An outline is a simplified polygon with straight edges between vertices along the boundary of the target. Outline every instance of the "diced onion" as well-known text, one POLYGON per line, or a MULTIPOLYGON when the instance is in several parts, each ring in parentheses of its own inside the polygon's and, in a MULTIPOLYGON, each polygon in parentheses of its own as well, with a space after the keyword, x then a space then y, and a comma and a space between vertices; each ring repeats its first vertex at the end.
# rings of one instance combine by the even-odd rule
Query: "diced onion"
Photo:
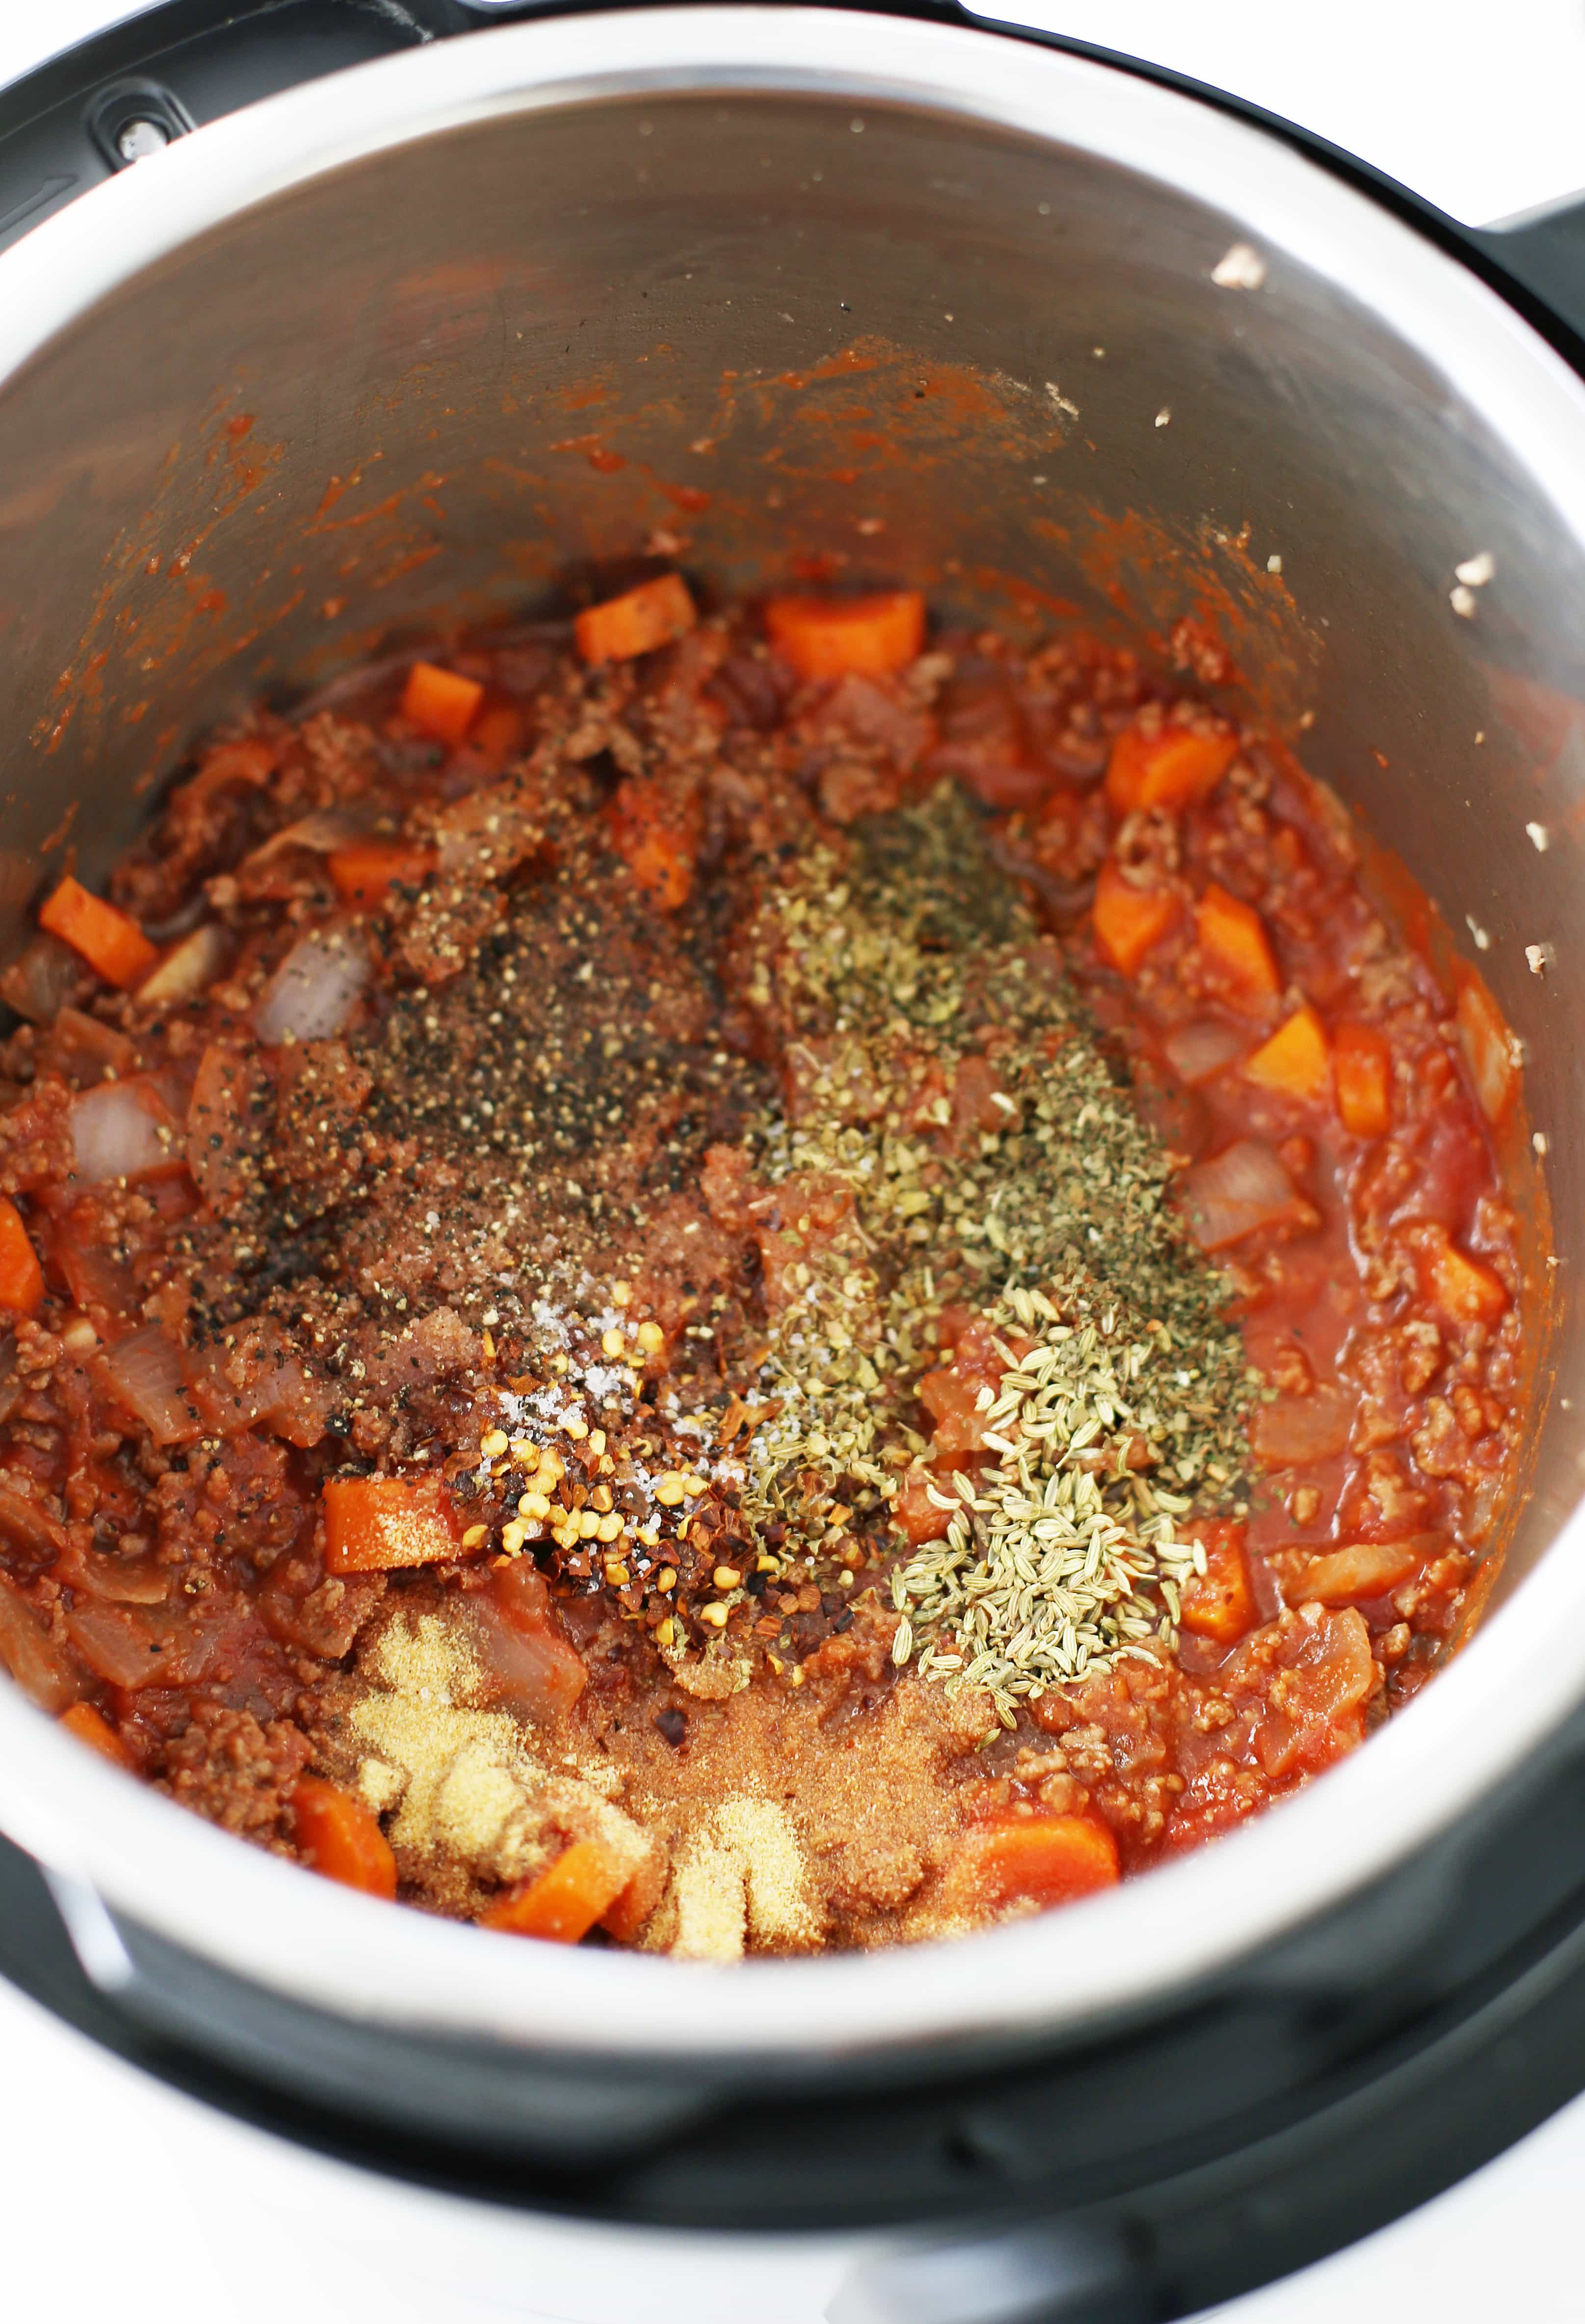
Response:
POLYGON ((282 828, 251 852, 238 866, 238 876, 244 879, 249 871, 263 865, 292 847, 320 853, 332 853, 357 837, 365 826, 364 822, 342 810, 318 810, 282 828))
POLYGON ((229 955, 231 943, 224 928, 211 922, 192 931, 175 945, 139 988, 136 997, 140 1003, 161 1005, 186 1000, 203 991, 220 973, 229 955))
POLYGON ((332 931, 304 936, 291 949, 266 989, 253 1014, 260 1040, 272 1047, 289 1039, 305 1041, 333 1038, 347 1023, 371 973, 367 955, 350 937, 332 931))
POLYGON ((50 1024, 70 994, 85 981, 85 968, 81 958, 59 938, 47 933, 36 934, 19 956, 0 973, 0 999, 21 1017, 39 1025, 50 1024))
POLYGON ((158 1326, 151 1326, 125 1338, 91 1360, 91 1368, 110 1392, 146 1427, 156 1443, 162 1445, 188 1440, 202 1433, 200 1418, 183 1391, 180 1350, 158 1326))
POLYGON ((181 1159, 181 1148, 173 1142, 170 1121, 151 1092, 138 1081, 102 1084, 75 1100, 70 1116, 76 1167, 79 1176, 95 1183, 140 1176, 165 1169, 181 1159))
POLYGON ((57 1716, 76 1700, 82 1690, 75 1681, 67 1657, 51 1639, 41 1618, 5 1574, 0 1574, 0 1665, 23 1692, 44 1711, 57 1716))
POLYGON ((1186 1173, 1184 1182, 1184 1204, 1195 1239, 1205 1250, 1221 1250, 1267 1226, 1297 1223, 1313 1215, 1297 1194, 1276 1153, 1258 1140, 1243 1139, 1186 1173))
POLYGON ((1209 1079, 1230 1064, 1245 1046, 1244 1038, 1232 1028, 1212 1020, 1201 1020, 1174 1028, 1164 1038, 1163 1047, 1169 1062, 1182 1081, 1193 1086, 1209 1079))

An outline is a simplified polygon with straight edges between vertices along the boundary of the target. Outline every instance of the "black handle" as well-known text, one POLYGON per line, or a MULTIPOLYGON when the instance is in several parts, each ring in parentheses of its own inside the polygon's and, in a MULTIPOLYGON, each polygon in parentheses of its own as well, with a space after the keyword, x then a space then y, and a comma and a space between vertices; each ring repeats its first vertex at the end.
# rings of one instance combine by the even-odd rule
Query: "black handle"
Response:
POLYGON ((1508 227, 1470 230, 1470 239, 1509 283, 1518 283, 1533 303, 1533 316, 1563 348, 1578 369, 1585 370, 1585 201, 1577 200, 1508 227), (1568 333, 1569 345, 1564 346, 1559 329, 1568 333))

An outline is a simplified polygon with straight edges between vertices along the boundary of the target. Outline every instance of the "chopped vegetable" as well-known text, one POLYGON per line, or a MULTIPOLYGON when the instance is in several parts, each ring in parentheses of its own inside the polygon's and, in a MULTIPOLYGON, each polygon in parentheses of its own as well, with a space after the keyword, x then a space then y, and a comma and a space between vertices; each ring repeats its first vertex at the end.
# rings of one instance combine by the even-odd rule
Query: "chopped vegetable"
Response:
POLYGON ((19 1315, 32 1315, 43 1301, 45 1287, 42 1269, 17 1206, 9 1197, 0 1196, 0 1308, 19 1315))
POLYGON ((1511 1304, 1507 1288, 1491 1269, 1460 1249, 1441 1224, 1427 1222, 1412 1231, 1416 1270, 1422 1291, 1440 1306, 1447 1316, 1458 1323, 1495 1323, 1511 1304))
POLYGON ((1206 1572, 1191 1577, 1180 1589, 1180 1628, 1219 1644, 1231 1645, 1253 1628, 1258 1618, 1245 1554, 1243 1527, 1235 1522, 1211 1520, 1191 1526, 1189 1537, 1197 1538, 1206 1550, 1206 1572))
POLYGON ((1112 859, 1109 858, 1100 872, 1093 907, 1093 924, 1098 943, 1111 964, 1126 976, 1135 976, 1146 954, 1165 936, 1178 917, 1178 900, 1169 890, 1135 886, 1112 859))
POLYGON ((1353 1136, 1369 1139, 1383 1136, 1391 1126, 1391 1050, 1385 1036, 1376 1028, 1347 1022, 1338 1027, 1333 1043, 1333 1065, 1337 1108, 1344 1128, 1353 1136))
POLYGON ((1312 1004, 1305 1001, 1274 1034, 1247 1058, 1242 1071, 1257 1084, 1305 1104, 1325 1104, 1332 1091, 1332 1054, 1324 1023, 1312 1004))
POLYGON ((1517 1092, 1519 1077, 1515 1042, 1492 995, 1476 970, 1461 962, 1458 965, 1457 1024, 1461 1044, 1482 1111, 1494 1125, 1501 1123, 1517 1092))
POLYGON ((596 664, 631 659, 675 641, 696 626, 697 612, 686 585, 680 576, 671 573, 644 583, 617 597, 599 603, 578 614, 574 623, 576 650, 585 663, 596 664))
POLYGON ((1280 994, 1281 983, 1261 915, 1212 881, 1196 908, 1196 933, 1201 951, 1218 984, 1236 1005, 1261 1011, 1280 994))
POLYGON ((137 988, 137 1000, 143 1005, 165 1005, 194 997, 207 987, 228 964, 232 942, 226 929, 216 923, 208 923, 190 932, 173 947, 137 988))
POLYGON ((326 1568, 336 1575, 419 1566, 456 1558, 460 1553, 462 1528, 440 1480, 432 1476, 327 1480, 323 1489, 326 1568))
POLYGON ((70 1706, 81 1692, 81 1676, 69 1654, 51 1637, 49 1623, 5 1572, 0 1570, 0 1665, 26 1695, 44 1711, 58 1716, 70 1706))
POLYGON ((923 648, 926 625, 925 600, 918 592, 898 591, 843 599, 790 595, 770 598, 766 606, 766 627, 772 643, 784 660, 805 680, 835 679, 851 672, 875 677, 900 670, 917 659, 923 648))
POLYGON ((384 904, 392 885, 419 888, 435 867, 434 852, 410 842, 366 839, 341 847, 329 857, 327 868, 336 890, 344 900, 362 908, 377 908, 384 904))
POLYGON ((1239 752, 1239 739, 1230 732, 1166 724, 1152 725, 1137 723, 1122 729, 1112 744, 1104 781, 1108 801, 1122 815, 1144 808, 1185 809, 1210 796, 1239 752))
POLYGON ((97 1184, 151 1177, 183 1167, 186 1148, 178 1125, 148 1077, 137 1077, 93 1088, 76 1099, 71 1110, 71 1129, 77 1169, 82 1179, 97 1184))
POLYGON ((468 1613, 478 1660, 493 1693, 511 1709, 538 1723, 566 1715, 580 1697, 587 1680, 586 1666, 564 1633, 553 1609, 546 1580, 528 1556, 494 1567, 488 1589, 470 1598, 468 1613))
POLYGON ((83 1743, 116 1766, 133 1772, 136 1764, 121 1738, 96 1708, 85 1702, 72 1704, 61 1715, 60 1723, 83 1743))
POLYGON ((159 964, 159 950, 127 915, 92 894, 70 876, 63 880, 38 912, 41 928, 65 940, 106 982, 125 991, 141 985, 159 964))
POLYGON ((397 1870, 392 1850, 372 1811, 356 1796, 321 1778, 303 1775, 294 1788, 290 1801, 296 1838, 310 1868, 324 1877, 391 1902, 397 1893, 397 1870))
POLYGON ((370 961, 360 945, 340 931, 325 931, 303 936, 292 947, 271 980, 253 1014, 258 1036, 266 1045, 332 1038, 344 1029, 372 973, 370 961))
POLYGON ((1264 1228, 1301 1228, 1318 1223, 1314 1210, 1298 1193, 1272 1148, 1255 1139, 1240 1139, 1186 1172, 1183 1184, 1184 1206, 1196 1240, 1207 1252, 1223 1249, 1264 1228))
POLYGON ((483 685, 460 674, 420 659, 412 665, 401 701, 401 714, 416 727, 434 739, 453 745, 460 743, 467 733, 485 691, 483 685))
POLYGON ((1398 1586, 1423 1565, 1433 1550, 1442 1545, 1441 1536, 1423 1533, 1403 1540, 1386 1542, 1357 1542, 1308 1559, 1284 1590, 1290 1603, 1314 1601, 1332 1605, 1377 1597, 1398 1586))
POLYGON ((146 1427, 156 1444, 164 1445, 188 1441, 202 1434, 202 1423, 184 1390, 180 1351, 159 1325, 149 1325, 92 1357, 89 1368, 111 1394, 146 1427))
POLYGON ((1068 1903, 1117 1883, 1120 1875, 1117 1846, 1110 1829, 1095 1818, 1080 1814, 1034 1814, 1009 1817, 971 1831, 963 1842, 959 1866, 984 1904, 992 1907, 1017 1903, 1034 1903, 1045 1907, 1068 1903))
POLYGON ((482 1916, 481 1926, 558 1942, 576 1943, 611 1910, 632 1878, 633 1867, 630 1858, 594 1837, 573 1841, 547 1870, 482 1916))
POLYGON ((1171 1029, 1163 1038, 1163 1048, 1170 1065, 1184 1083, 1193 1087, 1212 1078, 1227 1067, 1242 1051, 1247 1037, 1213 1019, 1202 1019, 1171 1029))
POLYGON ((610 819, 613 844, 631 872, 635 882, 662 913, 677 910, 687 901, 692 889, 698 835, 696 811, 655 777, 635 776, 622 782, 612 802, 610 819))

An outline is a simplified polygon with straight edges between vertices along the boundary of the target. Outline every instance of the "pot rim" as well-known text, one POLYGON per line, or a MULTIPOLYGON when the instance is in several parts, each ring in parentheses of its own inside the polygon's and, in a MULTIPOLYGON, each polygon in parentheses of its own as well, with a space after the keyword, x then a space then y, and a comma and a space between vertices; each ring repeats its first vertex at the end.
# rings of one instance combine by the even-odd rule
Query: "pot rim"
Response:
MULTIPOLYGON (((0 1821, 24 1848, 165 1937, 260 1983, 354 2018, 631 2058, 842 2056, 890 2045, 1065 2029, 1162 2001, 1338 1904, 1457 1821, 1548 1736, 1585 1692, 1585 1511, 1576 1510, 1533 1573, 1434 1683, 1327 1778, 1225 1838, 1099 1898, 949 1943, 720 1967, 524 1942, 376 1903, 243 1845, 94 1758, 7 1684, 0 1684, 0 1821)), ((1220 211, 1226 231, 1206 244, 1206 277, 1232 240, 1244 237, 1337 283, 1441 370, 1533 474, 1585 547, 1585 387, 1527 323, 1470 272, 1358 189, 1269 133, 1202 101, 1107 64, 998 33, 804 6, 653 8, 502 26, 353 69, 265 100, 182 140, 76 201, 0 256, 0 392, 47 345, 125 280, 226 219, 363 158, 491 117, 617 98, 699 93, 810 97, 856 106, 907 106, 1079 148, 1220 211)))

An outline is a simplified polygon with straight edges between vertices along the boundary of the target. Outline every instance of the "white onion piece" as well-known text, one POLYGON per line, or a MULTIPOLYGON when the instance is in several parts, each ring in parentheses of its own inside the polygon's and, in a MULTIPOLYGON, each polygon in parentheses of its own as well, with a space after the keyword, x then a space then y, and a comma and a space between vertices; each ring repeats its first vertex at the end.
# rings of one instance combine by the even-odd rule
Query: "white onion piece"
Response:
POLYGON ((331 1038, 342 1032, 371 973, 367 954, 344 933, 331 931, 307 935, 294 945, 270 982, 254 1011, 254 1023, 261 1041, 273 1047, 289 1038, 304 1041, 331 1038))
POLYGON ((107 1388, 145 1426, 157 1444, 170 1444, 198 1435, 203 1423, 183 1391, 180 1351, 158 1326, 149 1326, 120 1342, 91 1360, 91 1369, 107 1388))
POLYGON ((1258 1140, 1242 1139, 1186 1172, 1183 1184, 1184 1205, 1194 1237, 1204 1250, 1220 1250, 1264 1227, 1310 1222, 1315 1215, 1297 1193, 1275 1152, 1258 1140))
POLYGON ((160 1005, 188 1000, 205 989, 220 973, 230 954, 230 938, 220 926, 211 922, 194 930, 177 944, 138 988, 136 997, 140 1003, 160 1005))
POLYGON ((96 1183, 152 1174, 169 1168, 182 1158, 182 1148, 173 1140, 170 1119, 141 1079, 97 1086, 74 1101, 70 1116, 77 1174, 96 1183))
POLYGON ((1179 1078, 1191 1086, 1210 1079, 1233 1061, 1245 1046, 1243 1037, 1230 1028, 1211 1020, 1203 1020, 1173 1028, 1164 1038, 1163 1047, 1167 1058, 1179 1078))
POLYGON ((318 810, 284 827, 251 852, 238 866, 238 876, 244 877, 250 870, 264 864, 290 848, 300 848, 313 853, 330 853, 345 846, 365 828, 367 822, 341 810, 318 810))

